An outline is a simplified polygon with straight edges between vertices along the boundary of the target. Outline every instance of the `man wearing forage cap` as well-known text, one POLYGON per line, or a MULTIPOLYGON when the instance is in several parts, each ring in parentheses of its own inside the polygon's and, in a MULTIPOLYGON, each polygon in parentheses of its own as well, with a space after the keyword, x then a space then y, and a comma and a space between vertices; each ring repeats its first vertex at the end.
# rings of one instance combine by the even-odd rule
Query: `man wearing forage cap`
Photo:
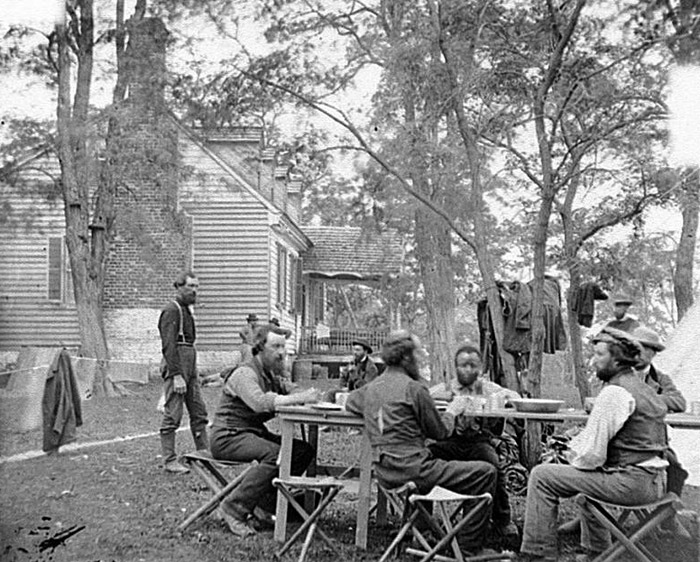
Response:
MULTIPOLYGON (((570 441, 567 455, 570 464, 540 464, 533 469, 529 477, 521 551, 530 561, 555 562, 558 558, 556 525, 560 499, 569 498, 581 493, 603 501, 624 505, 638 505, 655 501, 663 495, 667 462, 663 457, 667 447, 665 419, 667 408, 660 396, 640 380, 633 370, 642 352, 641 344, 628 333, 612 328, 605 328, 593 338, 594 354, 592 361, 596 374, 604 383, 584 429, 570 441)), ((581 545, 585 552, 576 560, 589 560, 610 546, 610 533, 597 522, 590 513, 582 512, 581 517, 581 545)))

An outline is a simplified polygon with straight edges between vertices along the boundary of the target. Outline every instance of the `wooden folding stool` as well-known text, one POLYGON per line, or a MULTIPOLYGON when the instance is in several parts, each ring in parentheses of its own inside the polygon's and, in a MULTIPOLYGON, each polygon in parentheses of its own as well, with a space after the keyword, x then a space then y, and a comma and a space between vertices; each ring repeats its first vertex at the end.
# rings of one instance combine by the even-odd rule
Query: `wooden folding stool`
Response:
POLYGON ((199 452, 187 453, 181 457, 181 462, 186 465, 199 476, 211 491, 213 496, 182 522, 178 527, 178 531, 183 532, 196 521, 214 511, 220 504, 240 483, 244 477, 253 467, 257 465, 257 461, 245 462, 236 462, 216 460, 199 452), (219 467, 246 467, 230 481, 221 471, 219 467))
POLYGON ((581 494, 577 495, 576 502, 584 509, 588 509, 600 524, 610 532, 614 540, 612 545, 596 557, 594 562, 613 562, 625 549, 641 562, 659 562, 641 542, 649 533, 657 529, 662 522, 674 517, 682 505, 677 495, 673 493, 668 493, 658 501, 647 504, 634 506, 625 506, 606 502, 581 494), (632 513, 639 521, 628 529, 623 526, 625 522, 632 513), (611 513, 620 513, 617 517, 611 513))
POLYGON ((387 489, 381 486, 379 491, 384 494, 391 509, 402 514, 402 525, 397 535, 382 556, 379 562, 385 562, 400 545, 409 531, 421 548, 406 547, 406 553, 421 557, 421 562, 427 562, 434 559, 444 562, 453 561, 461 562, 512 559, 512 553, 496 553, 471 556, 465 556, 460 549, 457 538, 459 532, 480 510, 487 509, 493 500, 491 494, 469 495, 461 494, 436 486, 426 495, 416 494, 416 485, 411 482, 397 489, 387 489), (419 529, 416 524, 419 518, 428 525, 437 539, 432 545, 425 531, 419 529), (452 549, 453 558, 438 553, 448 546, 452 549), (425 505, 432 505, 436 514, 431 513, 425 505))
POLYGON ((331 540, 318 525, 318 520, 327 507, 343 487, 343 483, 332 477, 317 478, 311 477, 299 477, 291 476, 285 479, 277 478, 273 479, 273 483, 286 498, 291 506, 299 513, 304 522, 278 551, 275 556, 279 558, 307 531, 298 562, 304 562, 313 537, 316 532, 333 551, 337 551, 331 540), (314 491, 320 493, 321 500, 310 515, 294 496, 294 492, 309 492, 314 491))

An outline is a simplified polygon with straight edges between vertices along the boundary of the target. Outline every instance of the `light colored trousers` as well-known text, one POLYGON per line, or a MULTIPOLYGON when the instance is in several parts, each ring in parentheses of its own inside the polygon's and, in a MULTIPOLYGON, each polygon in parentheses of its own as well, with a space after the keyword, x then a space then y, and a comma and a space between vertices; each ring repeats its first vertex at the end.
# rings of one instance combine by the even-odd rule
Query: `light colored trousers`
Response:
MULTIPOLYGON (((665 492, 665 470, 647 468, 632 466, 610 471, 599 470, 589 471, 580 470, 569 465, 553 464, 542 464, 534 468, 529 476, 521 552, 553 558, 557 558, 557 522, 559 502, 560 498, 569 498, 581 493, 591 497, 612 503, 631 506, 648 503, 658 500, 665 492)), ((610 533, 596 521, 591 513, 586 510, 581 513, 581 546, 600 553, 610 545, 610 533)))

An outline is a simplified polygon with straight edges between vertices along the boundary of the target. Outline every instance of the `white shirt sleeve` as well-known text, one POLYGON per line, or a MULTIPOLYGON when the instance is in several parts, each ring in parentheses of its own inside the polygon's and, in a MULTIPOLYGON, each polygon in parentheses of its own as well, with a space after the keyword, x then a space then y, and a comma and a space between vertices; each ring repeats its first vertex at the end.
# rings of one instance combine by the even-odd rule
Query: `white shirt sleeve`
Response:
POLYGON ((607 456, 607 450, 609 442, 622 427, 634 410, 635 406, 635 401, 632 395, 625 389, 616 385, 606 385, 596 398, 594 406, 584 429, 572 439, 569 445, 568 457, 570 464, 580 469, 591 470, 604 466, 607 456))

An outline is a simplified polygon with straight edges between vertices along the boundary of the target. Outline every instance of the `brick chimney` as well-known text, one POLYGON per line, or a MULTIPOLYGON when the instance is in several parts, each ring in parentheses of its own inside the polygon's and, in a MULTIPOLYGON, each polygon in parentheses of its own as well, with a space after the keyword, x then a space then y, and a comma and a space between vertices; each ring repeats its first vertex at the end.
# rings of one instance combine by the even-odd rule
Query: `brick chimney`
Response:
POLYGON ((160 18, 146 18, 128 22, 129 41, 126 53, 126 62, 129 76, 128 93, 128 99, 133 105, 147 107, 151 105, 163 106, 164 100, 164 88, 167 76, 166 61, 166 49, 169 33, 160 18))
POLYGON ((192 221, 178 206, 179 180, 182 169, 179 148, 179 130, 167 110, 164 100, 164 87, 167 76, 165 60, 168 32, 160 19, 149 18, 129 24, 128 65, 129 75, 127 103, 116 110, 117 128, 111 142, 115 172, 115 183, 118 187, 115 202, 116 216, 114 236, 107 265, 104 301, 106 309, 114 311, 144 307, 159 307, 171 297, 173 280, 178 271, 190 266, 192 253, 192 221))

